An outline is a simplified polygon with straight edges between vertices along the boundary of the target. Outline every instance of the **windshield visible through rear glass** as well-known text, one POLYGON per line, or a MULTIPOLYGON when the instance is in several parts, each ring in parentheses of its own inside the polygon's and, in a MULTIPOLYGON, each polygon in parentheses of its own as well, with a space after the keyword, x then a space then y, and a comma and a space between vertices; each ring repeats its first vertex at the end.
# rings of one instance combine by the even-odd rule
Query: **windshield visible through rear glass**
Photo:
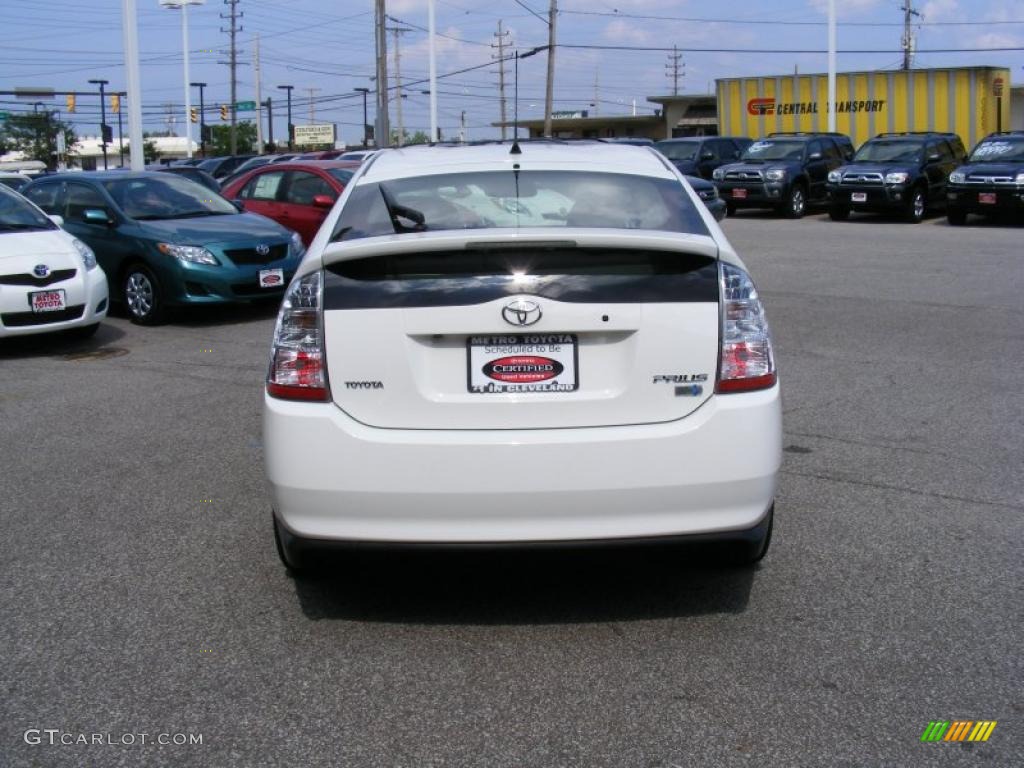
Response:
POLYGON ((4 187, 0 189, 0 233, 16 231, 48 230, 57 228, 55 224, 46 216, 17 194, 4 187))
POLYGON ((399 233, 447 230, 542 227, 547 228, 571 227, 635 229, 708 234, 701 215, 678 181, 637 175, 570 171, 514 171, 510 170, 422 176, 358 185, 342 210, 333 239, 346 240, 399 233))
POLYGON ((924 143, 913 141, 871 141, 862 146, 854 156, 853 162, 907 162, 912 163, 919 162, 924 143))
POLYGON ((103 186, 126 215, 136 220, 153 220, 236 214, 238 210, 231 204, 205 187, 187 179, 170 174, 161 174, 157 176, 104 181, 103 186))
POLYGON ((685 161, 694 160, 700 142, 688 142, 670 141, 668 142, 657 142, 654 147, 669 159, 675 161, 685 161))
POLYGON ((802 160, 805 146, 805 142, 799 141, 785 141, 763 140, 752 143, 743 154, 740 160, 762 160, 767 161, 790 160, 802 160))
POLYGON ((999 138, 991 140, 982 141, 974 150, 969 158, 969 162, 976 163, 991 163, 1024 162, 1024 140, 999 138))

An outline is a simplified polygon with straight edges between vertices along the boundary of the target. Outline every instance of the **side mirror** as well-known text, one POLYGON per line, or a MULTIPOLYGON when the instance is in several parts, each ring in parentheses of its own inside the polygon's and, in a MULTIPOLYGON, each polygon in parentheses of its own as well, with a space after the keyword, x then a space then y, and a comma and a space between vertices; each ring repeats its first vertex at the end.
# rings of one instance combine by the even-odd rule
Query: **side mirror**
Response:
POLYGON ((87 223, 95 224, 110 225, 114 223, 114 221, 107 212, 101 209, 86 209, 83 213, 83 220, 87 223))
POLYGON ((822 153, 818 152, 814 152, 809 155, 809 160, 813 161, 822 159, 822 153))
POLYGON ((328 209, 332 208, 335 202, 335 198, 329 195, 322 194, 318 195, 315 195, 312 200, 312 204, 314 207, 328 209))
POLYGON ((245 212, 244 204, 241 200, 236 198, 230 201, 235 208, 240 212, 245 212))
POLYGON ((47 215, 51 221, 59 227, 62 227, 64 223, 64 220, 62 216, 54 214, 47 215))

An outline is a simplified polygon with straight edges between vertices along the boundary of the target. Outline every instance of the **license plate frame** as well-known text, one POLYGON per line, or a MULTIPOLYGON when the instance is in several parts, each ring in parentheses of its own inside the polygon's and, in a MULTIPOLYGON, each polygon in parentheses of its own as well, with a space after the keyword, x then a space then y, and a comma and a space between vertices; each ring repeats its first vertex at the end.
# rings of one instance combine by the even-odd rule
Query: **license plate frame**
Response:
POLYGON ((62 311, 67 309, 67 304, 66 293, 64 289, 52 289, 54 290, 36 291, 28 293, 28 301, 32 312, 36 314, 44 314, 50 312, 62 311), (46 303, 42 300, 46 297, 57 297, 57 301, 46 303))
POLYGON ((850 198, 851 202, 856 203, 863 203, 867 202, 867 192, 852 192, 850 198))
POLYGON ((284 288, 284 271, 280 268, 275 269, 265 269, 259 271, 259 287, 265 289, 284 288))
POLYGON ((739 200, 747 199, 748 195, 748 190, 745 188, 733 188, 731 196, 734 199, 741 199, 739 200))
POLYGON ((989 205, 993 205, 997 204, 997 193, 993 192, 978 192, 978 200, 979 204, 989 205))
POLYGON ((467 337, 467 391, 472 394, 527 394, 576 392, 579 388, 578 339, 577 334, 557 333, 538 333, 534 334, 486 334, 467 337))

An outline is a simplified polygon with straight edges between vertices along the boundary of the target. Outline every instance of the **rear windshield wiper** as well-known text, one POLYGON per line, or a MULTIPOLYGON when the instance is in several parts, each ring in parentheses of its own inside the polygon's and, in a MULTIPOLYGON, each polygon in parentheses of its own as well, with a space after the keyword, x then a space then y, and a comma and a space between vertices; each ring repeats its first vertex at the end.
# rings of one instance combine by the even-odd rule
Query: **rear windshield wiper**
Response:
POLYGON ((383 184, 378 184, 379 188, 393 226, 395 233, 420 232, 426 230, 425 215, 420 211, 396 202, 383 184), (413 221, 415 226, 410 227, 400 223, 399 217, 413 221))

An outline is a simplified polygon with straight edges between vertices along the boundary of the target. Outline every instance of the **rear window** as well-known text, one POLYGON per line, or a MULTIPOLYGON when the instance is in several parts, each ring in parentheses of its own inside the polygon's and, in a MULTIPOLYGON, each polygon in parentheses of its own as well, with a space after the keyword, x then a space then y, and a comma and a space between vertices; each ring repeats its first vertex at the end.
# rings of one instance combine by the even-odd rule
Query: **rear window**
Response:
POLYGON ((384 308, 470 305, 524 293, 565 302, 648 303, 663 302, 716 302, 718 297, 717 263, 713 258, 689 253, 642 250, 576 247, 558 243, 525 246, 513 243, 475 246, 460 250, 420 252, 342 261, 326 265, 327 277, 324 292, 326 309, 384 308))
POLYGON ((514 171, 510 170, 422 176, 358 185, 346 203, 331 239, 346 240, 408 232, 501 228, 560 228, 571 227, 655 230, 707 235, 708 231, 698 210, 678 181, 637 175, 566 171, 514 171))

